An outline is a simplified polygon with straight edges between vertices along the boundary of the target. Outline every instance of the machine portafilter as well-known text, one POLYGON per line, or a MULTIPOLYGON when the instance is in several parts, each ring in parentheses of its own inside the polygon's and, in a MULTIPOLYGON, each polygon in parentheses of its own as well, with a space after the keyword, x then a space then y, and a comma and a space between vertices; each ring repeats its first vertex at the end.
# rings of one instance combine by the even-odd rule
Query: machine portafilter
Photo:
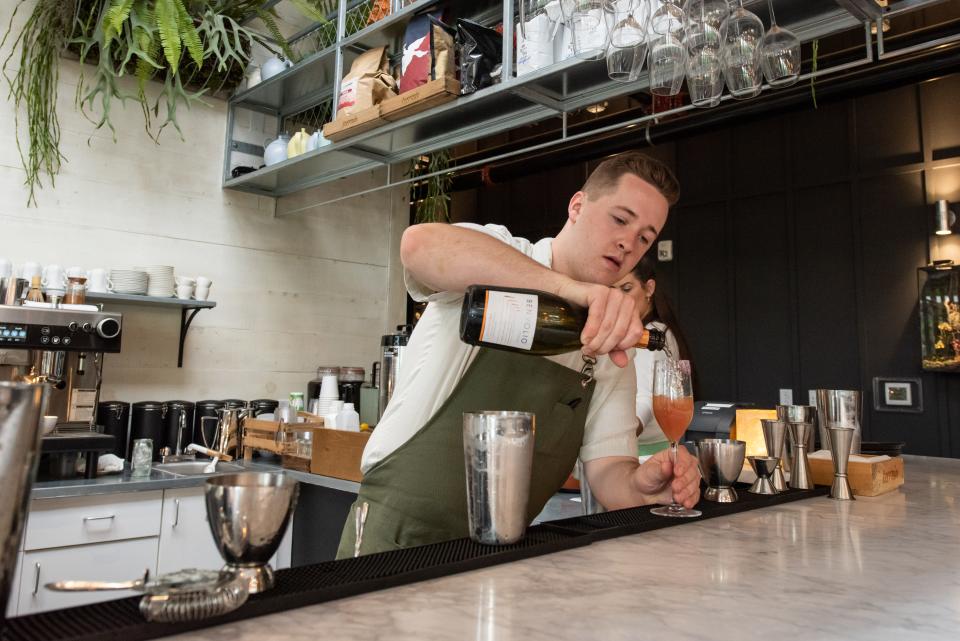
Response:
POLYGON ((40 419, 44 412, 49 391, 46 385, 0 382, 0 487, 4 488, 0 495, 0 618, 0 628, 5 624, 8 601, 12 587, 20 544, 26 519, 32 486, 35 479, 40 448, 40 419))

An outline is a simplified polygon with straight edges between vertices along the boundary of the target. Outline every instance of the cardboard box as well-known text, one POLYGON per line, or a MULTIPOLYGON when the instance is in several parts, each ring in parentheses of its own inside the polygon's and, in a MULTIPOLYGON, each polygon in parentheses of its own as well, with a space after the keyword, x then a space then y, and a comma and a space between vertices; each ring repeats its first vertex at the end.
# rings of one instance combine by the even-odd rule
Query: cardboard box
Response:
MULTIPOLYGON (((904 484, 904 465, 902 457, 894 457, 890 458, 860 455, 868 461, 857 461, 851 460, 848 464, 848 479, 855 496, 877 496, 891 491, 904 484), (877 461, 869 461, 870 459, 886 459, 877 461)), ((831 458, 808 457, 813 482, 818 485, 832 485, 834 474, 831 458)))
POLYGON ((428 82, 413 90, 386 99, 380 104, 382 118, 388 121, 396 121, 456 99, 460 93, 460 83, 454 79, 448 78, 441 78, 428 82))
POLYGON ((776 409, 737 409, 735 426, 730 435, 731 439, 740 440, 746 443, 746 448, 745 456, 766 456, 766 446, 763 436, 761 419, 777 419, 776 409))
POLYGON ((310 472, 316 474, 358 482, 362 479, 360 464, 362 453, 370 436, 370 432, 354 432, 323 428, 313 429, 310 472))
POLYGON ((350 115, 340 115, 333 121, 323 126, 323 137, 331 141, 339 141, 379 127, 387 122, 381 116, 381 106, 377 105, 350 115))

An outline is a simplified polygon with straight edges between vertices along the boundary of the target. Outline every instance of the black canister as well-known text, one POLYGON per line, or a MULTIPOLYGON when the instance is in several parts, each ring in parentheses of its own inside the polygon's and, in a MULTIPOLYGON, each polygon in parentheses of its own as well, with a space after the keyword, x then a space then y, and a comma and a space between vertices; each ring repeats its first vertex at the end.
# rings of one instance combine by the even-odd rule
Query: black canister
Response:
POLYGON ((225 409, 243 409, 247 407, 247 401, 238 399, 226 399, 223 401, 225 409))
POLYGON ((249 406, 254 417, 259 416, 262 414, 274 413, 279 404, 278 400, 268 399, 259 399, 250 401, 249 406))
POLYGON ((355 409, 360 407, 360 390, 364 382, 365 376, 364 368, 360 367, 341 367, 338 384, 339 392, 339 399, 345 403, 353 403, 355 409))
POLYGON ((156 401, 143 401, 133 403, 131 413, 130 436, 125 458, 129 461, 133 442, 138 439, 151 439, 153 443, 153 460, 160 461, 160 450, 166 445, 164 427, 164 421, 166 410, 164 403, 156 401))
POLYGON ((219 410, 225 408, 225 402, 217 400, 205 400, 196 402, 194 416, 193 442, 208 447, 212 447, 214 443, 214 439, 216 428, 216 422, 211 420, 201 421, 205 417, 219 419, 219 410))
POLYGON ((177 454, 178 434, 180 432, 181 420, 184 427, 179 437, 181 454, 186 446, 193 442, 194 409, 196 405, 192 402, 181 400, 165 401, 166 409, 166 414, 164 422, 165 443, 170 449, 172 454, 177 454))
POLYGON ((98 403, 97 410, 96 423, 104 428, 103 434, 114 436, 115 444, 112 453, 121 458, 125 458, 130 417, 131 403, 116 401, 104 401, 98 403))

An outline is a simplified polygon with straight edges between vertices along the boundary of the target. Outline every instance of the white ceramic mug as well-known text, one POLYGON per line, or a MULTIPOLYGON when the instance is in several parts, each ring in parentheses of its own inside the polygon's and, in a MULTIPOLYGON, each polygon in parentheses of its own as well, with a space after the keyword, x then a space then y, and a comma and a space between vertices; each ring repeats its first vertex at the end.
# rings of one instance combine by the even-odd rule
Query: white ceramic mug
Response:
POLYGON ((209 287, 201 287, 197 286, 194 292, 194 299, 201 301, 206 301, 209 295, 209 287))
POLYGON ((201 276, 197 276, 195 280, 197 287, 201 287, 208 288, 212 285, 212 281, 205 277, 201 276))
POLYGON ((86 277, 86 272, 82 267, 78 266, 73 266, 66 269, 66 274, 68 278, 86 277))
POLYGON ((176 294, 177 298, 186 300, 190 299, 193 294, 194 286, 189 284, 178 284, 176 288, 176 294))
POLYGON ((43 270, 43 277, 41 283, 44 288, 48 290, 63 290, 66 286, 67 278, 62 267, 56 264, 52 264, 46 266, 43 270))
POLYGON ((0 279, 6 278, 12 275, 13 269, 12 262, 8 259, 0 257, 0 279))
POLYGON ((106 269, 102 268, 93 268, 87 272, 87 289, 88 293, 105 293, 113 291, 113 283, 108 277, 108 273, 106 269))
POLYGON ((42 266, 36 262, 30 261, 22 264, 20 270, 21 277, 29 282, 35 276, 42 276, 42 266))
POLYGON ((196 284, 197 280, 193 278, 182 276, 176 276, 174 280, 175 280, 176 285, 180 286, 181 285, 188 285, 192 286, 196 284))

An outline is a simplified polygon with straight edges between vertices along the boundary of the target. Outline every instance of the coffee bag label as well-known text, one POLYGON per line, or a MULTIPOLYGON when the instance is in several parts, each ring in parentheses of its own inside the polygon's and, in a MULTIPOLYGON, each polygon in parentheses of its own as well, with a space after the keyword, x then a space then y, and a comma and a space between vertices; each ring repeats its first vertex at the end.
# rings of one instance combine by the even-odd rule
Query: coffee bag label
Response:
POLYGON ((533 346, 538 310, 538 296, 531 294, 498 291, 492 290, 486 292, 483 321, 480 333, 480 340, 487 343, 512 347, 517 349, 530 350, 533 346))

